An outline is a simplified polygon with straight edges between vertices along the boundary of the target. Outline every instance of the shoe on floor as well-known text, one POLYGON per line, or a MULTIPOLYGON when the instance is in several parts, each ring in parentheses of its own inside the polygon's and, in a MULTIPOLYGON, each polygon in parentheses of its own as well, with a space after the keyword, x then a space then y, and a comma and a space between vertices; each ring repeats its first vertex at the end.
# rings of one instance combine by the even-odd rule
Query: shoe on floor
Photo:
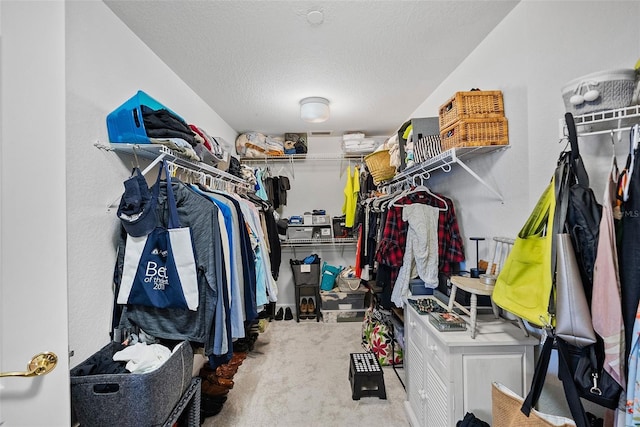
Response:
POLYGON ((201 406, 200 412, 200 416, 202 420, 206 418, 214 416, 218 414, 219 414, 222 409, 224 404, 222 403, 214 403, 205 406, 201 406))
POLYGON ((201 394, 201 406, 208 405, 218 404, 222 404, 226 402, 228 397, 228 396, 225 395, 221 396, 212 396, 202 393, 201 394))
POLYGON ((280 321, 278 320, 283 320, 283 307, 279 308, 274 318, 275 320, 280 321))
POLYGON ((308 314, 313 315, 315 314, 316 310, 315 303, 313 298, 309 298, 308 300, 307 309, 308 314))
POLYGON ((221 396, 225 395, 229 393, 229 388, 218 385, 211 382, 205 379, 201 383, 201 387, 202 393, 207 395, 216 397, 217 396, 221 396))
POLYGON ((220 365, 216 370, 215 375, 222 378, 229 379, 233 379, 233 378, 237 371, 237 367, 230 367, 232 366, 227 367, 226 365, 220 365))
POLYGON ((284 320, 292 320, 293 318, 292 312, 290 307, 287 307, 285 311, 284 318, 284 320))

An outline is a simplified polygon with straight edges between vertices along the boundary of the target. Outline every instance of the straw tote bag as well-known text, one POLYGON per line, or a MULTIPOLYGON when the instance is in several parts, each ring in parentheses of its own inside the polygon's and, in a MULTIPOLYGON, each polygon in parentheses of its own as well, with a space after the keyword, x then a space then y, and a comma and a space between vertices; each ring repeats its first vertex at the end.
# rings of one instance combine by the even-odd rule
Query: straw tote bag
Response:
POLYGON ((528 417, 520 411, 523 403, 523 398, 518 395, 503 384, 497 382, 493 382, 492 387, 492 409, 493 427, 575 427, 576 425, 571 419, 560 416, 546 414, 533 409, 528 417))

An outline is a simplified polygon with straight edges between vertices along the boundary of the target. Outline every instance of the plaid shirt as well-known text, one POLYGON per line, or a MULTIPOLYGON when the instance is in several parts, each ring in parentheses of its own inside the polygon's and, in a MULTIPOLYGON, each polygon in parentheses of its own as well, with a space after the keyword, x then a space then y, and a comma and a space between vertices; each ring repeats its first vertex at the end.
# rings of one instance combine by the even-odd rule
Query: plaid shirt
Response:
MULTIPOLYGON (((383 231, 382 237, 376 253, 376 261, 393 268, 392 277, 392 284, 396 281, 397 273, 403 262, 408 227, 408 223, 402 220, 402 206, 414 203, 422 203, 443 208, 443 202, 433 195, 426 192, 417 192, 403 197, 397 201, 389 208, 383 231)), ((464 261, 463 241, 458 226, 453 203, 450 199, 437 195, 447 203, 447 210, 440 212, 438 222, 438 239, 439 271, 448 276, 452 273, 452 264, 464 261)))

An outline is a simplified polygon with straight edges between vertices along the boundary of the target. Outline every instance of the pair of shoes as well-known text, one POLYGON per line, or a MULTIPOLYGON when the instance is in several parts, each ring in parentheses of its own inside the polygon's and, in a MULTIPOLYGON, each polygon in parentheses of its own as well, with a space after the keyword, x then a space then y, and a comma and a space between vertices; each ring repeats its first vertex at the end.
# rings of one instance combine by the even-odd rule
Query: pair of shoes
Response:
POLYGON ((233 375, 228 374, 235 374, 237 368, 228 367, 227 365, 220 365, 214 370, 207 368, 203 367, 199 372, 199 377, 203 379, 202 384, 209 383, 225 387, 229 389, 233 388, 234 382, 232 381, 233 375), (225 375, 219 375, 219 373, 227 374, 225 375))
POLYGON ((211 396, 201 392, 201 398, 200 411, 201 419, 217 415, 221 410, 223 406, 227 399, 227 395, 221 396, 211 396))
POLYGON ((291 320, 293 319, 293 315, 290 307, 287 307, 285 311, 284 318, 284 320, 291 320))
POLYGON ((279 308, 274 318, 274 319, 278 321, 283 320, 283 316, 284 314, 282 306, 281 308, 279 308))
POLYGON ((234 386, 234 382, 232 379, 226 378, 221 377, 214 374, 208 374, 205 379, 206 381, 219 386, 224 387, 228 389, 232 389, 234 386))
POLYGON ((233 342, 233 346, 234 350, 245 352, 248 352, 252 350, 252 343, 250 342, 245 338, 240 338, 233 342))
POLYGON ((299 310, 300 314, 299 317, 303 319, 305 319, 307 318, 308 308, 308 303, 307 298, 302 298, 300 304, 299 310))

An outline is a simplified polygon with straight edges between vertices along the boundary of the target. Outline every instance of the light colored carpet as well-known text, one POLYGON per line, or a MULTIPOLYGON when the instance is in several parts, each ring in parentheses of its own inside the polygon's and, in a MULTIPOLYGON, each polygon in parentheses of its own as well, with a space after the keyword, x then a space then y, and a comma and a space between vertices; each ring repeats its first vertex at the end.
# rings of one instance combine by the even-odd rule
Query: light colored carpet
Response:
MULTIPOLYGON (((204 426, 306 426, 408 426, 403 407, 406 396, 404 389, 391 367, 383 367, 387 398, 363 397, 358 401, 352 400, 349 378, 349 354, 363 352, 361 345, 361 322, 329 323, 290 320, 292 321, 272 321, 265 332, 260 335, 253 351, 240 367, 234 378, 235 386, 230 390, 227 401, 219 414, 205 419, 204 426)), ((402 376, 405 372, 399 368, 399 372, 402 376)))

